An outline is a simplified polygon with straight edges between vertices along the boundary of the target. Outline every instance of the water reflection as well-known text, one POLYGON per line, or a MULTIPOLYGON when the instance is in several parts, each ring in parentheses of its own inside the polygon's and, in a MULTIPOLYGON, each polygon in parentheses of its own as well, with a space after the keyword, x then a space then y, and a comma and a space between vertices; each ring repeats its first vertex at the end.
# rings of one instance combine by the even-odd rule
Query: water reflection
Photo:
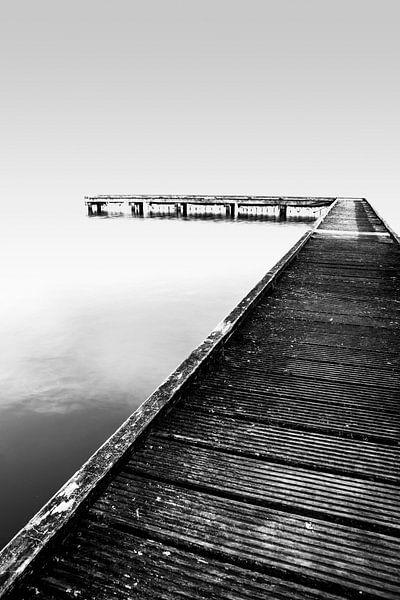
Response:
POLYGON ((2 487, 0 498, 0 545, 4 544, 116 428, 189 353, 302 234, 309 225, 304 223, 238 219, 229 221, 216 216, 205 219, 156 216, 146 219, 110 214, 98 218, 21 219, 7 223, 1 236, 2 256, 8 257, 0 266, 3 293, 0 300, 0 472, 2 487))

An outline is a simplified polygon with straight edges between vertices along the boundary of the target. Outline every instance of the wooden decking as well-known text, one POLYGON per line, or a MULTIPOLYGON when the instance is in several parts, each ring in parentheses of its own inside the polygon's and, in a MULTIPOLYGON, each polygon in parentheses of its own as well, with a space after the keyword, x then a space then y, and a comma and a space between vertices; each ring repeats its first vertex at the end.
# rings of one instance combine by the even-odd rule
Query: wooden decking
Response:
POLYGON ((400 247, 365 200, 338 200, 317 230, 290 256, 291 260, 245 314, 229 338, 147 426, 105 478, 101 479, 78 509, 28 566, 23 564, 6 596, 9 600, 36 599, 209 599, 337 600, 341 598, 400 598, 400 416, 399 412, 400 370, 400 247))

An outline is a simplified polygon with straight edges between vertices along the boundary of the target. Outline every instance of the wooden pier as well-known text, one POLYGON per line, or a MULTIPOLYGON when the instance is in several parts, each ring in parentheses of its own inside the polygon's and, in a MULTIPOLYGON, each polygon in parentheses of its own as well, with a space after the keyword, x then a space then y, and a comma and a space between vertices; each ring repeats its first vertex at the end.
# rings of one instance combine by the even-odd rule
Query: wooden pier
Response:
POLYGON ((364 199, 336 199, 316 228, 308 232, 173 374, 141 406, 0 554, 0 596, 9 600, 42 599, 120 600, 141 599, 319 600, 400 598, 400 399, 400 241, 364 199))
POLYGON ((227 217, 236 218, 243 210, 256 209, 270 209, 282 220, 286 219, 288 211, 292 208, 298 209, 302 208, 313 209, 328 206, 333 202, 335 198, 321 197, 283 197, 261 196, 233 196, 169 195, 99 195, 86 197, 85 201, 88 211, 88 215, 101 215, 111 209, 127 206, 132 215, 147 216, 155 209, 166 208, 177 216, 188 217, 192 209, 200 209, 204 212, 210 207, 223 209, 227 217))

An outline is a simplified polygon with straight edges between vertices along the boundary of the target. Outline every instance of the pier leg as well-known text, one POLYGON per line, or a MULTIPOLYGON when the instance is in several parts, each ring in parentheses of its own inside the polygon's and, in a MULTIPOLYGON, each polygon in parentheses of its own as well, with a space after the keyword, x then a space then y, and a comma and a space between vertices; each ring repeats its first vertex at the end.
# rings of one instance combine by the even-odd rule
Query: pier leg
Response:
POLYGON ((285 206, 280 206, 279 209, 279 216, 280 220, 286 220, 287 216, 287 207, 285 206))
POLYGON ((102 203, 97 203, 97 213, 99 216, 102 212, 103 203, 102 205, 102 203))
POLYGON ((88 215, 91 216, 93 215, 93 209, 92 204, 88 204, 87 206, 88 210, 88 215))
POLYGON ((231 203, 230 206, 230 216, 232 219, 236 218, 237 214, 237 203, 231 203))
POLYGON ((183 217, 187 217, 188 206, 187 203, 182 203, 181 205, 182 209, 182 213, 183 217))
POLYGON ((142 202, 135 202, 132 206, 132 214, 134 213, 140 216, 147 216, 148 210, 148 205, 146 202, 140 201, 142 202))

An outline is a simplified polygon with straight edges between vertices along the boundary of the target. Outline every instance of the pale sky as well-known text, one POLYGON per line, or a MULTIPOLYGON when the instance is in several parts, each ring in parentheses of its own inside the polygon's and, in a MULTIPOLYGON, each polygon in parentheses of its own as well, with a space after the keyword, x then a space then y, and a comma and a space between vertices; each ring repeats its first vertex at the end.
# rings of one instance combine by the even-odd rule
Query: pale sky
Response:
POLYGON ((0 10, 1 118, 0 196, 3 210, 21 210, 33 205, 39 211, 80 209, 85 194, 106 193, 176 193, 365 196, 391 216, 398 212, 400 123, 400 69, 399 2, 394 0, 200 0, 67 0, 3 0, 0 10))

